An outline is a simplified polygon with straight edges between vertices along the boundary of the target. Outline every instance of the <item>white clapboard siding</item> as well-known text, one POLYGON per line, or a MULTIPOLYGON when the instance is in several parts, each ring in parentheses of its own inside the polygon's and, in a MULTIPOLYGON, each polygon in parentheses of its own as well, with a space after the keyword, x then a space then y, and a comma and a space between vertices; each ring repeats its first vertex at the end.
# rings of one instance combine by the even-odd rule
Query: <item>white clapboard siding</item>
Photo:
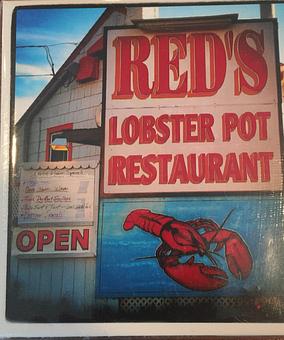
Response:
MULTIPOLYGON (((45 258, 27 259, 12 257, 10 264, 10 276, 11 282, 16 282, 19 286, 18 294, 22 298, 27 298, 39 301, 46 301, 58 303, 63 299, 76 308, 85 309, 93 305, 95 300, 95 283, 96 261, 95 257, 91 258, 45 258)), ((103 64, 101 60, 100 65, 100 79, 83 84, 74 81, 67 87, 61 86, 48 100, 44 106, 40 108, 38 112, 29 123, 31 133, 29 137, 28 148, 28 158, 24 161, 36 162, 45 160, 46 137, 48 128, 67 123, 73 123, 73 129, 96 127, 95 116, 101 112, 102 96, 102 84, 103 64)), ((91 40, 80 52, 74 61, 78 62, 95 41, 103 36, 104 26, 111 26, 132 24, 131 19, 142 18, 142 9, 127 9, 128 16, 120 12, 114 12, 96 32, 91 40)), ((72 160, 99 160, 101 147, 77 144, 73 143, 72 160)), ((95 173, 95 214, 98 214, 99 166, 95 173)), ((18 159, 19 163, 23 162, 23 127, 18 133, 18 140, 19 150, 18 159)), ((117 301, 111 305, 117 307, 117 301)))
MULTIPOLYGON (((10 268, 10 281, 18 284, 18 293, 21 298, 56 303, 65 300, 75 308, 83 309, 94 304, 95 294, 95 284, 96 258, 62 258, 28 259, 12 257, 10 268)), ((28 162, 44 161, 47 129, 54 126, 73 122, 73 129, 96 127, 95 119, 97 112, 101 112, 102 94, 102 79, 83 84, 73 81, 67 88, 62 85, 39 111, 30 123, 31 124, 29 140, 28 157, 28 162)), ((73 144, 73 160, 93 160, 100 157, 100 148, 95 146, 73 144)), ((125 23, 125 16, 114 12, 105 23, 105 25, 120 25, 125 23)), ((79 61, 93 43, 103 35, 103 26, 95 34, 93 39, 79 54, 75 61, 79 61)), ((23 131, 19 131, 18 138, 22 139, 23 131)), ((95 212, 98 212, 98 202, 95 202, 95 212)), ((102 61, 100 67, 100 77, 102 77, 102 61)), ((20 154, 23 155, 23 145, 21 144, 20 154)), ((19 156, 19 162, 24 161, 19 156)))

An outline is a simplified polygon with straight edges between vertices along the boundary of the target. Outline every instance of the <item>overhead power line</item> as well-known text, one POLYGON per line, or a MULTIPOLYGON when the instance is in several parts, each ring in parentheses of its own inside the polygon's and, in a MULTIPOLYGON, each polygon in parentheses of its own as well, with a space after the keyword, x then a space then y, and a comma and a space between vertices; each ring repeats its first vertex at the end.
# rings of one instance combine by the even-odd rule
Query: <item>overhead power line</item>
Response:
POLYGON ((51 68, 52 74, 55 75, 54 67, 54 63, 52 57, 50 53, 49 47, 47 46, 44 47, 46 53, 46 57, 49 64, 51 68))
MULTIPOLYGON (((15 47, 18 48, 43 48, 45 51, 47 61, 51 69, 52 74, 51 75, 52 76, 54 76, 55 75, 54 64, 50 51, 49 47, 61 45, 71 44, 72 45, 76 45, 79 43, 73 42, 65 42, 61 43, 52 44, 38 45, 19 45, 15 47)), ((16 77, 27 77, 46 76, 51 76, 49 75, 51 74, 45 74, 41 75, 16 75, 16 77)))
POLYGON ((16 75, 16 77, 40 77, 49 76, 53 76, 53 74, 18 74, 20 75, 16 75))
POLYGON ((51 44, 37 45, 17 45, 16 48, 43 48, 47 46, 47 47, 51 47, 60 45, 64 45, 68 44, 71 45, 75 45, 75 46, 79 44, 76 42, 64 42, 62 43, 51 44))

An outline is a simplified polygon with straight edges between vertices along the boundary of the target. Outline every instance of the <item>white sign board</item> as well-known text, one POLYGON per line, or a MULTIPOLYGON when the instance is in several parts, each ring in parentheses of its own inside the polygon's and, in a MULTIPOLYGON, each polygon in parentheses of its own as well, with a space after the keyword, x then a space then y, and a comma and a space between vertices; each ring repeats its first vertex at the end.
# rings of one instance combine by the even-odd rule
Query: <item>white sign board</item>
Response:
POLYGON ((92 224, 94 221, 94 176, 95 170, 91 168, 35 169, 28 169, 22 168, 21 172, 19 202, 18 224, 60 224, 64 223, 81 224, 92 224))
POLYGON ((169 33, 149 33, 136 29, 112 29, 107 32, 106 94, 105 105, 105 133, 103 191, 104 195, 204 192, 267 191, 278 191, 282 189, 282 177, 280 157, 279 101, 276 71, 279 66, 276 62, 277 52, 275 46, 276 33, 274 23, 269 21, 240 22, 224 29, 169 33))

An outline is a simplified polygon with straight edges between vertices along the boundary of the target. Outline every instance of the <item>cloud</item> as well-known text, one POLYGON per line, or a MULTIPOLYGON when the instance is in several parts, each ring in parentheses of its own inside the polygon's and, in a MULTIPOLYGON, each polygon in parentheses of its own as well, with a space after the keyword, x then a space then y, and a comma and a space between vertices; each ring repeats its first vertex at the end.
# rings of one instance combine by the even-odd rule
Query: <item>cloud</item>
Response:
POLYGON ((16 35, 17 40, 32 40, 30 41, 39 40, 46 41, 47 37, 50 40, 55 41, 53 42, 58 42, 58 38, 57 37, 52 35, 50 36, 49 36, 45 34, 38 34, 27 32, 17 32, 17 37, 16 35))
POLYGON ((32 96, 28 97, 16 97, 15 100, 15 122, 17 122, 26 111, 35 99, 35 96, 32 96))
MULTIPOLYGON (((22 95, 16 95, 15 100, 15 122, 17 122, 26 111, 33 102, 37 96, 38 96, 42 89, 53 76, 47 77, 34 76, 32 77, 26 77, 20 78, 22 83, 21 83, 25 90, 22 91, 22 95)), ((16 75, 34 75, 47 74, 51 74, 51 70, 49 66, 37 66, 28 64, 24 64, 16 63, 16 75)))
POLYGON ((51 74, 51 68, 48 66, 37 66, 29 64, 24 64, 16 63, 16 75, 34 75, 47 74, 51 74))
POLYGON ((19 31, 17 34, 16 38, 19 46, 23 44, 19 42, 21 41, 28 41, 31 43, 35 43, 36 45, 43 44, 41 45, 53 43, 71 42, 75 42, 79 43, 82 38, 82 36, 77 36, 65 34, 54 34, 54 32, 47 32, 44 34, 33 33, 29 32, 19 31))

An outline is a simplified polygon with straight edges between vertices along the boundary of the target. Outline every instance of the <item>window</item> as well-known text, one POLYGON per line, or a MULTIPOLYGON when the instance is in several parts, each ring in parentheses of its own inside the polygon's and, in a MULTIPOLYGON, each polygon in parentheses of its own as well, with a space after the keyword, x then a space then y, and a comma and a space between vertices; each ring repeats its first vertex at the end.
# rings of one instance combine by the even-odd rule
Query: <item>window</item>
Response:
POLYGON ((47 128, 46 145, 46 161, 72 161, 72 143, 68 143, 66 134, 64 134, 64 130, 68 130, 73 128, 73 123, 66 124, 60 125, 53 127, 47 128))

